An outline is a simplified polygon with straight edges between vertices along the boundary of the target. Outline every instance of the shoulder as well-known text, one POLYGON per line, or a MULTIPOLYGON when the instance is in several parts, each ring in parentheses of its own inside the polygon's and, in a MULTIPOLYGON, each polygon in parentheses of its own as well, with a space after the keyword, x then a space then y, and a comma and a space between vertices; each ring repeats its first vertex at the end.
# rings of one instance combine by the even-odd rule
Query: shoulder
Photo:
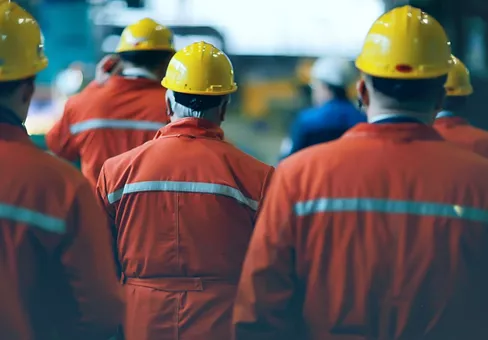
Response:
POLYGON ((25 168, 19 170, 19 177, 12 180, 12 185, 15 185, 17 191, 25 193, 25 200, 34 200, 39 203, 46 204, 46 209, 67 213, 72 203, 79 194, 80 190, 91 190, 88 180, 69 162, 41 150, 32 150, 34 152, 26 151, 24 157, 17 159, 16 167, 25 168))
POLYGON ((316 129, 342 127, 351 116, 359 116, 360 114, 352 104, 348 102, 329 102, 320 107, 314 108, 304 112, 302 119, 302 123, 313 130, 316 129))
POLYGON ((109 159, 104 162, 104 168, 110 170, 115 170, 120 168, 124 168, 128 166, 137 158, 147 150, 153 147, 159 140, 150 140, 139 146, 109 159))
POLYGON ((46 175, 50 177, 51 183, 57 183, 62 185, 66 184, 70 186, 77 186, 85 183, 85 178, 78 169, 73 166, 70 162, 46 152, 39 150, 38 160, 36 165, 39 171, 43 171, 46 175))
POLYGON ((108 179, 115 181, 121 180, 134 166, 139 166, 143 161, 143 164, 150 164, 152 159, 147 159, 147 153, 151 151, 156 145, 160 145, 161 139, 153 139, 135 148, 108 159, 104 162, 101 175, 108 179))
POLYGON ((84 103, 83 102, 83 101, 92 96, 104 87, 100 85, 94 81, 92 81, 81 91, 78 93, 72 96, 68 99, 67 103, 71 106, 84 103))
POLYGON ((452 161, 456 168, 462 169, 463 171, 472 173, 477 172, 488 179, 486 175, 488 172, 488 158, 482 156, 470 150, 463 148, 449 145, 449 157, 451 157, 452 161))
MULTIPOLYGON (((343 155, 341 151, 347 143, 347 140, 339 139, 329 142, 311 146, 301 150, 284 159, 279 165, 278 168, 280 171, 285 172, 291 177, 298 175, 304 171, 304 169, 318 166, 319 163, 322 164, 328 163, 332 165, 331 161, 338 158, 341 159, 343 155)), ((323 164, 321 167, 321 172, 323 169, 323 164)))
POLYGON ((474 126, 473 125, 469 125, 469 129, 476 135, 476 139, 482 141, 488 142, 488 131, 482 129, 474 126))
MULTIPOLYGON (((99 84, 91 85, 91 83, 80 92, 70 97, 66 102, 64 111, 66 117, 66 114, 70 115, 72 111, 78 111, 82 108, 86 106, 86 105, 94 100, 93 96, 97 92, 94 87, 99 88, 99 84)), ((76 114, 75 116, 72 118, 76 118, 76 114)))
POLYGON ((223 146, 224 154, 228 155, 225 157, 231 157, 233 163, 241 167, 246 168, 256 173, 260 173, 265 176, 270 170, 271 172, 274 168, 274 167, 259 160, 251 155, 248 154, 241 150, 231 143, 227 141, 223 141, 223 146))

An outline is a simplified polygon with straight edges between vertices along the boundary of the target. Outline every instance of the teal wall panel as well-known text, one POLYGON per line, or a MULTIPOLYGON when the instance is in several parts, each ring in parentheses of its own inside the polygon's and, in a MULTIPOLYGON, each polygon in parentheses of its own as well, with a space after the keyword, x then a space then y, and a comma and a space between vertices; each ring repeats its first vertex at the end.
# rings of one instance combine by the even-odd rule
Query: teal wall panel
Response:
POLYGON ((39 75, 38 80, 41 83, 50 83, 54 78, 58 72, 65 68, 74 61, 87 62, 94 62, 96 49, 94 43, 91 32, 91 25, 88 16, 89 5, 84 2, 68 2, 66 3, 43 3, 39 4, 37 10, 38 18, 45 40, 45 46, 46 54, 49 59, 49 67, 39 75))

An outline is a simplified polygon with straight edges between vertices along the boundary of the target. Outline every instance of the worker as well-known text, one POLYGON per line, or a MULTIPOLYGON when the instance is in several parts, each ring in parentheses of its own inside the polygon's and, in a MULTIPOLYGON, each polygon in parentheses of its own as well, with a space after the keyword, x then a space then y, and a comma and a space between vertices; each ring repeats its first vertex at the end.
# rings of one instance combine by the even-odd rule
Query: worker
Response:
POLYGON ((43 39, 38 24, 33 17, 16 3, 8 1, 0 3, 0 29, 2 36, 0 44, 0 166, 2 173, 0 184, 0 289, 0 339, 107 339, 115 334, 123 316, 123 296, 116 274, 110 230, 103 212, 97 203, 90 184, 74 167, 40 150, 31 142, 24 126, 29 106, 35 90, 35 75, 47 67, 48 62, 43 50, 43 39))
POLYGON ((358 86, 358 92, 366 110, 369 123, 358 124, 338 140, 309 148, 283 161, 276 171, 246 255, 234 309, 234 333, 237 340, 272 340, 305 339, 310 340, 429 339, 482 339, 486 337, 488 294, 488 274, 484 269, 488 262, 488 160, 442 139, 432 126, 445 94, 444 84, 452 64, 450 43, 442 26, 431 16, 415 7, 402 6, 385 13, 372 25, 356 63, 362 74, 358 86))
POLYGON ((299 113, 293 124, 290 136, 284 139, 281 146, 281 158, 285 158, 291 154, 310 146, 339 138, 347 130, 360 122, 366 122, 366 117, 352 103, 348 97, 348 89, 357 78, 357 71, 349 60, 338 58, 319 58, 313 65, 311 72, 311 79, 312 97, 315 107, 303 111, 299 113))
POLYGON ((449 73, 447 81, 445 86, 447 95, 444 102, 442 111, 438 113, 434 126, 439 133, 446 139, 460 146, 473 151, 485 157, 488 157, 488 132, 470 125, 468 121, 464 118, 463 110, 467 103, 468 97, 474 92, 471 84, 469 71, 465 65, 457 58, 453 56, 454 66, 449 73))
POLYGON ((174 339, 176 333, 180 340, 230 339, 232 307, 243 260, 258 212, 274 168, 255 159, 223 140, 223 132, 220 126, 225 117, 230 94, 237 90, 232 64, 224 53, 212 45, 204 42, 196 42, 177 52, 171 60, 162 84, 167 89, 166 100, 171 123, 158 132, 155 139, 135 149, 106 161, 102 169, 97 188, 98 196, 115 229, 122 281, 127 293, 127 312, 125 317, 124 334, 126 340, 174 339))
MULTIPOLYGON (((168 63, 174 52, 172 31, 150 19, 145 18, 125 28, 121 36, 116 52, 122 63, 121 75, 112 76, 102 86, 95 80, 80 93, 70 98, 67 103, 62 117, 46 136, 46 143, 50 150, 57 155, 70 161, 80 160, 82 172, 90 181, 95 189, 100 170, 105 160, 136 147, 153 138, 156 132, 169 121, 164 104, 161 99, 165 94, 165 89, 160 86, 160 82, 164 75, 168 63)), ((120 63, 114 63, 113 67, 120 67, 120 63)))

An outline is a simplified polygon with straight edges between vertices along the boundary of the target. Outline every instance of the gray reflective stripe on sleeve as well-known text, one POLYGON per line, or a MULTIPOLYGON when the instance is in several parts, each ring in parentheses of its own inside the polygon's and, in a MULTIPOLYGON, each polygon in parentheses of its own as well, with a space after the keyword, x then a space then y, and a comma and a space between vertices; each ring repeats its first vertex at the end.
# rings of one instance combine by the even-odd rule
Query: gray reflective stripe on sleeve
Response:
POLYGON ((157 131, 166 124, 159 122, 147 121, 127 120, 105 119, 93 119, 74 124, 70 126, 70 134, 75 135, 85 131, 96 129, 127 129, 138 130, 157 131))
POLYGON ((27 224, 31 226, 37 227, 45 231, 61 234, 66 233, 66 225, 64 220, 35 211, 11 205, 3 204, 0 203, 0 219, 5 219, 10 220, 16 222, 23 223, 27 224))
POLYGON ((156 191, 170 192, 193 193, 220 195, 232 198, 254 210, 257 210, 258 206, 258 202, 244 196, 241 191, 232 187, 226 185, 209 183, 195 182, 162 181, 149 181, 147 182, 139 182, 127 184, 121 189, 109 194, 107 198, 111 204, 121 199, 122 196, 126 194, 143 192, 156 191))
POLYGON ((353 212, 357 211, 368 212, 376 212, 390 214, 404 214, 443 217, 469 220, 479 222, 488 223, 488 210, 474 208, 451 204, 416 201, 409 201, 367 198, 323 198, 321 199, 299 202, 294 205, 295 214, 299 216, 304 216, 324 212, 353 212))

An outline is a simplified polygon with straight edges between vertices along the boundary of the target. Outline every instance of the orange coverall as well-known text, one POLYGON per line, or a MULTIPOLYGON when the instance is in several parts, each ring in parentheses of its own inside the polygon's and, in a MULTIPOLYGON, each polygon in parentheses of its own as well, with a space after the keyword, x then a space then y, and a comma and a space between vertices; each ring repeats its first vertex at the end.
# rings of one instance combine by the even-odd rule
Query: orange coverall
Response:
POLYGON ((307 149, 280 164, 272 181, 245 260, 235 304, 233 321, 235 338, 239 340, 306 340, 427 340, 486 339, 488 320, 488 160, 445 141, 429 126, 413 123, 396 124, 360 124, 350 130, 339 140, 307 149))
POLYGON ((65 107, 65 111, 62 117, 46 136, 46 141, 48 148, 57 155, 70 161, 80 159, 82 171, 95 188, 100 170, 105 160, 134 148, 153 138, 157 131, 169 121, 166 111, 165 100, 165 89, 156 81, 142 78, 132 79, 119 76, 113 76, 103 85, 92 82, 80 93, 69 99, 65 107))
POLYGON ((218 126, 202 119, 186 118, 168 125, 159 132, 156 139, 126 153, 108 160, 101 171, 97 191, 116 230, 119 257, 126 291, 127 309, 124 333, 126 340, 228 340, 231 336, 232 307, 242 264, 254 226, 258 209, 274 169, 244 153, 223 140, 223 132, 218 126))
POLYGON ((118 283, 111 249, 112 245, 110 231, 106 218, 96 201, 91 187, 85 178, 71 165, 40 150, 31 142, 25 130, 20 126, 0 123, 0 158, 2 173, 0 181, 0 284, 0 338, 7 340, 99 339, 106 340, 115 334, 123 316, 123 295, 118 283))
POLYGON ((469 122, 462 118, 457 116, 446 116, 435 120, 434 126, 439 133, 447 140, 467 149, 471 150, 485 157, 488 157, 488 132, 470 125, 469 122))

